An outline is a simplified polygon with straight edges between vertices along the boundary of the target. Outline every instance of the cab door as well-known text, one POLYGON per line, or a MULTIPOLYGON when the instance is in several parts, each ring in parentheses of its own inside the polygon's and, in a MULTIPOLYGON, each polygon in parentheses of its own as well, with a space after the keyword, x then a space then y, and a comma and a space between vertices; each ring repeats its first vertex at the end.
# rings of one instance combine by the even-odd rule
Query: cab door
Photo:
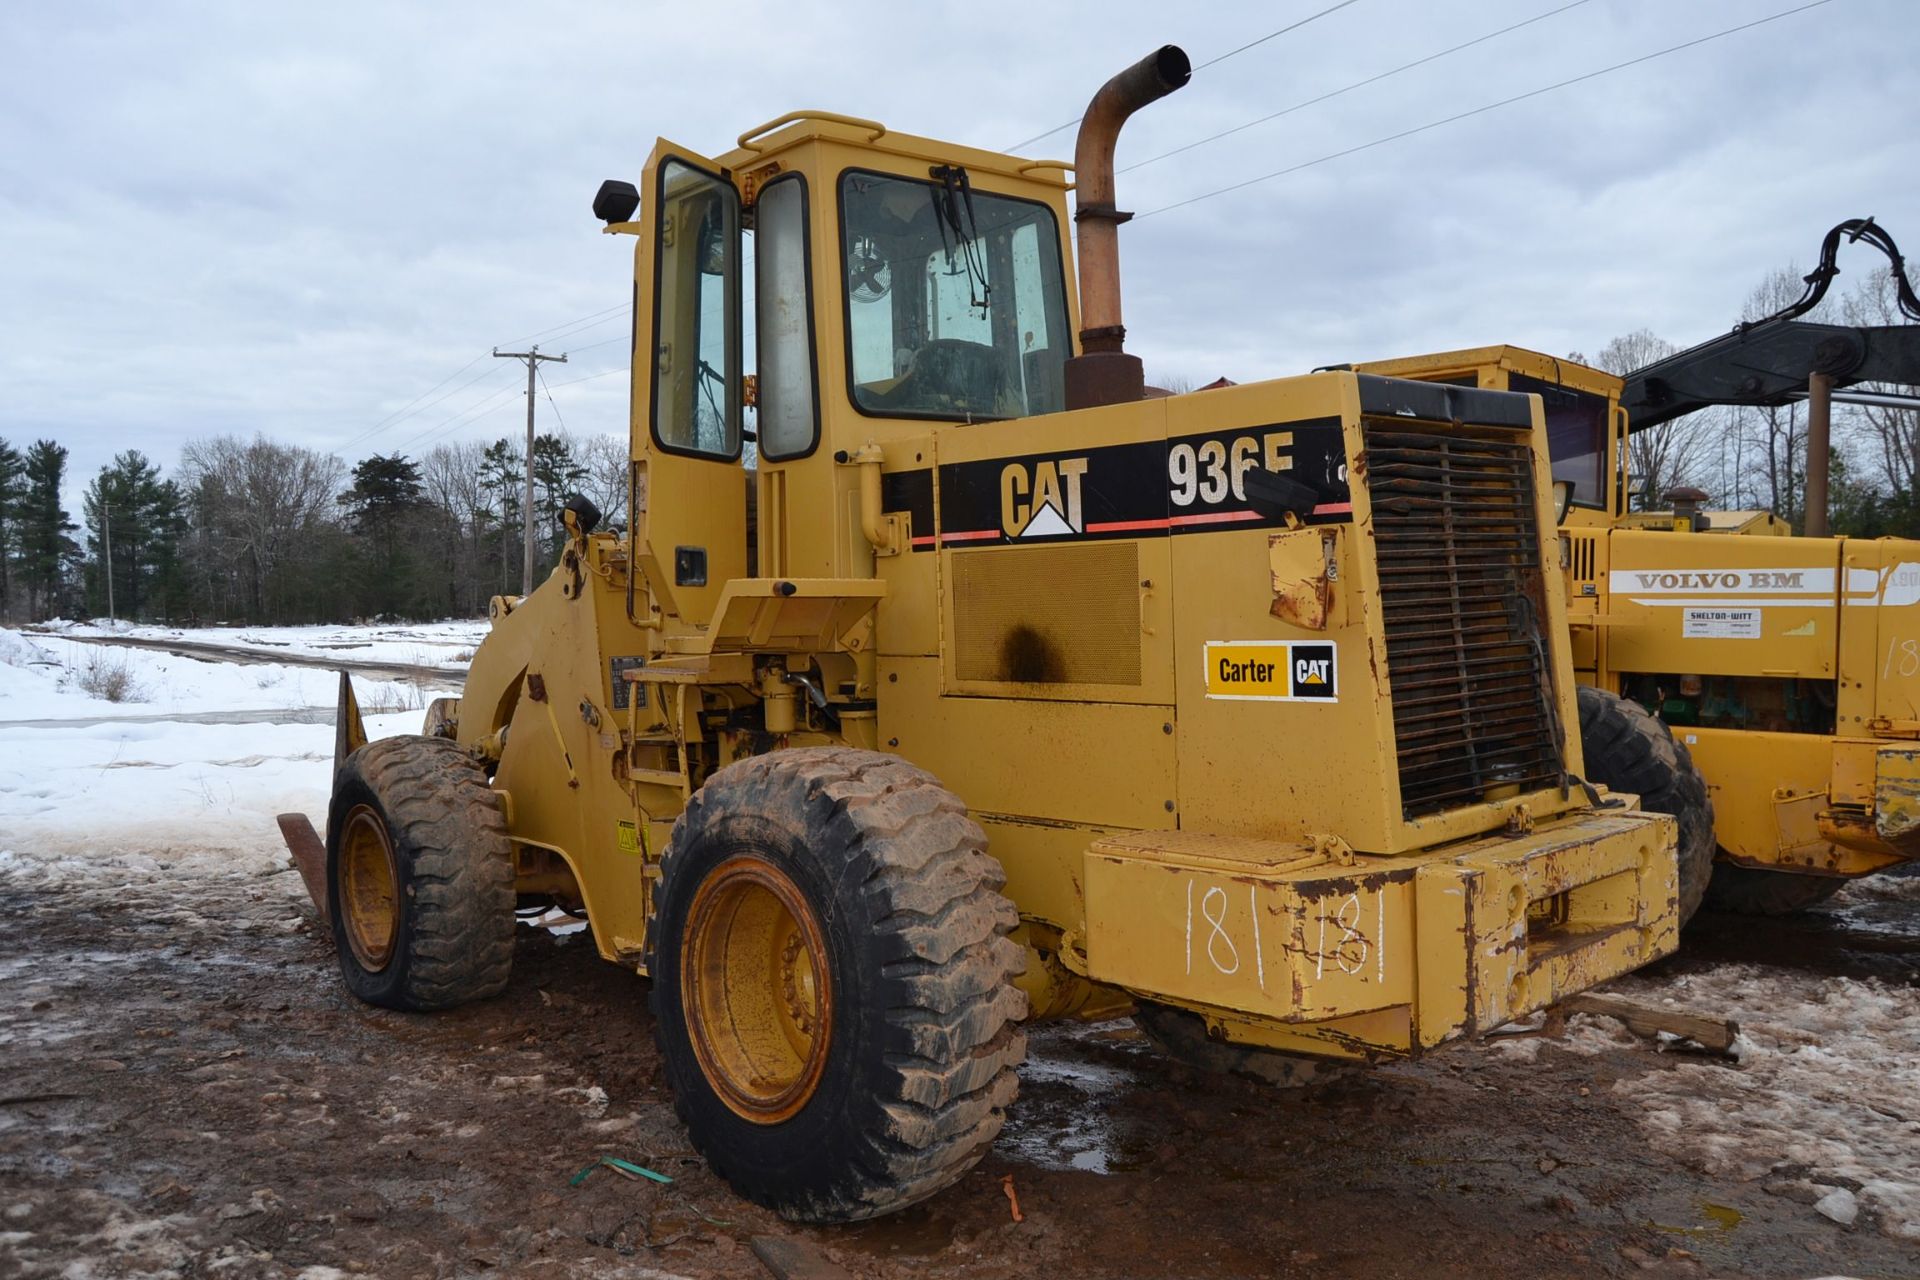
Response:
POLYGON ((636 254, 636 349, 633 354, 632 440, 635 562, 659 612, 694 626, 708 624, 719 595, 728 580, 747 576, 746 501, 742 462, 742 239, 740 198, 729 174, 715 162, 660 139, 647 164, 643 180, 640 242, 636 254))

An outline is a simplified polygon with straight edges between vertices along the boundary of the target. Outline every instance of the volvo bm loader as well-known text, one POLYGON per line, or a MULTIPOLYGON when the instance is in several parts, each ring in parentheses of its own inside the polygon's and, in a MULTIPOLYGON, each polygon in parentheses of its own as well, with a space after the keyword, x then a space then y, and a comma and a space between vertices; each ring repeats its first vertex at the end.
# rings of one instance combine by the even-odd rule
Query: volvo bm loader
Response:
POLYGON ((301 819, 286 825, 330 917, 347 985, 377 1005, 429 1010, 497 993, 508 979, 516 905, 554 901, 586 917, 601 956, 646 976, 663 1070, 694 1144, 740 1193, 797 1220, 846 1221, 898 1210, 955 1181, 990 1148, 1014 1099, 1028 1019, 1137 1014, 1175 1052, 1350 1062, 1405 1057, 1481 1032, 1670 952, 1677 943, 1675 822, 1585 783, 1539 398, 1335 372, 1168 398, 1144 398, 1140 361, 1123 348, 1112 150, 1129 113, 1187 82, 1187 56, 1167 46, 1113 79, 1091 101, 1071 165, 935 142, 844 115, 798 112, 750 130, 714 158, 660 141, 638 187, 609 181, 593 203, 606 232, 635 238, 631 512, 625 533, 595 532, 596 512, 574 503, 558 567, 526 598, 499 597, 458 702, 433 711, 429 734, 367 742, 346 688, 325 847, 301 819), (1066 202, 1077 175, 1078 295, 1066 202))
MULTIPOLYGON (((1821 378, 1828 392, 1860 383, 1920 386, 1920 306, 1893 239, 1870 219, 1854 219, 1828 232, 1804 297, 1777 313, 1664 358, 1626 378, 1519 347, 1500 346, 1359 364, 1365 372, 1542 395, 1554 477, 1564 487, 1559 562, 1566 582, 1588 778, 1639 794, 1644 805, 1679 817, 1682 921, 1699 902, 1750 914, 1781 914, 1824 900, 1848 880, 1920 859, 1920 541, 1801 536, 1769 511, 1706 511, 1702 491, 1675 490, 1672 509, 1629 511, 1628 434, 1713 405, 1784 406, 1808 398, 1821 378), (1855 326, 1803 321, 1838 273, 1835 254, 1842 241, 1864 240, 1887 254, 1905 325, 1855 326)), ((1825 512, 1823 466, 1814 465, 1808 480, 1809 511, 1825 512)))

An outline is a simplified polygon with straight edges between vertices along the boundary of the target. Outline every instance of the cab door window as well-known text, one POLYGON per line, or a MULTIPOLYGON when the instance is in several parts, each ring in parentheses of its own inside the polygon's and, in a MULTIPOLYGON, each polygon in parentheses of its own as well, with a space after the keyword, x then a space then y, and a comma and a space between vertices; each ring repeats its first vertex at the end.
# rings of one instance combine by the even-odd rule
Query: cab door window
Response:
POLYGON ((655 338, 652 428, 656 444, 667 451, 723 458, 737 458, 741 448, 740 215, 737 191, 729 181, 670 157, 658 166, 658 241, 655 260, 655 338))

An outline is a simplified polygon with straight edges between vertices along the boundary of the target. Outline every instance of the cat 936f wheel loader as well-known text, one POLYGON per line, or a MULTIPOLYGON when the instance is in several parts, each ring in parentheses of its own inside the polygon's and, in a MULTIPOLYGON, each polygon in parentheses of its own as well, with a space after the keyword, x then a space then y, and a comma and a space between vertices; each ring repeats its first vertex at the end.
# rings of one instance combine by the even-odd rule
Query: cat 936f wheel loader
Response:
POLYGON ((638 187, 609 181, 593 203, 608 232, 636 237, 631 509, 624 533, 595 532, 596 513, 576 503, 559 565, 527 598, 498 597, 458 705, 435 707, 432 735, 366 743, 347 691, 327 840, 291 821, 356 995, 399 1008, 430 1008, 497 991, 505 980, 514 903, 555 901, 586 916, 601 955, 647 976, 663 1067, 695 1145, 742 1194, 798 1220, 845 1221, 891 1212, 951 1184, 991 1146, 1014 1099, 1027 1019, 1174 1011, 1202 1045, 1347 1063, 1402 1057, 1484 1031, 1670 952, 1677 943, 1675 822, 1586 785, 1539 397, 1333 372, 1155 399, 1123 344, 1111 156, 1125 117, 1188 80, 1187 56, 1167 46, 1107 83, 1091 102, 1072 164, 987 153, 817 111, 770 120, 713 159, 659 142, 638 187), (1077 175, 1078 289, 1069 281, 1068 172, 1077 175), (742 465, 753 409, 756 465, 742 465))

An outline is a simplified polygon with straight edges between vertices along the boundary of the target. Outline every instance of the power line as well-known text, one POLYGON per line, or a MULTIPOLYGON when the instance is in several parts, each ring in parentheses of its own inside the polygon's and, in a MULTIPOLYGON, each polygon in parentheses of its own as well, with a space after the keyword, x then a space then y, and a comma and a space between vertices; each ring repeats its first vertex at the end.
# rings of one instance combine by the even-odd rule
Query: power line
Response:
POLYGON ((1520 94, 1233 184, 1136 215, 1136 219, 1150 217, 1419 134, 1579 83, 1716 40, 1828 4, 1833 0, 1812 0, 1805 4, 1520 94))
POLYGON ((508 345, 517 342, 525 342, 544 337, 588 320, 611 316, 618 312, 630 310, 632 305, 630 301, 590 315, 556 325, 548 329, 511 340, 508 345))
POLYGON ((626 367, 617 367, 593 374, 567 380, 553 386, 564 388, 582 382, 616 374, 630 372, 626 367))
MULTIPOLYGON (((440 403, 484 378, 485 373, 432 400, 426 398, 489 357, 487 352, 478 355, 389 415, 354 435, 337 447, 343 451, 351 449, 388 426, 400 422, 440 403)), ((629 302, 565 322, 516 341, 525 341, 566 330, 565 336, 595 328, 631 311, 633 305, 629 302)), ((609 343, 597 343, 580 349, 584 350, 609 343)), ((607 342, 622 340, 616 337, 607 342)))
MULTIPOLYGON (((1291 32, 1358 2, 1358 0, 1339 0, 1341 1, 1288 25, 1260 37, 1198 65, 1194 71, 1208 68, 1277 37, 1291 32)), ((1001 149, 1005 152, 1012 153, 1078 124, 1082 117, 1077 117, 1034 136, 1001 149)))
POLYGON ((1224 138, 1421 66, 1587 4, 1591 0, 1572 0, 1572 2, 1465 42, 1300 102, 1283 109, 1172 149, 1118 170, 1119 174, 1126 173, 1224 138))
POLYGON ((446 377, 385 418, 359 433, 340 446, 343 450, 349 448, 370 436, 388 424, 408 414, 420 401, 486 358, 484 354, 475 357, 446 377))
MULTIPOLYGON (((498 367, 490 367, 438 397, 421 405, 417 408, 409 411, 404 417, 394 420, 394 426, 405 419, 441 403, 491 376, 498 371, 498 367)), ((435 427, 430 427, 425 430, 431 433, 439 424, 435 424, 435 427)), ((443 419, 442 423, 448 420, 443 419)))
POLYGON ((1314 21, 1346 7, 1358 0, 1344 0, 1338 3, 1287 26, 1267 34, 1198 65, 1192 69, 1196 72, 1210 67, 1286 33, 1293 31, 1314 21))
POLYGON ((582 351, 590 350, 615 343, 631 340, 631 335, 617 335, 612 338, 572 349, 572 353, 576 354, 582 351))
POLYGON ((552 396, 543 374, 539 374, 536 366, 536 372, 542 390, 546 396, 562 431, 566 430, 563 417, 558 409, 557 405, 552 396))
POLYGON ((626 304, 616 310, 614 314, 602 315, 598 318, 589 317, 570 325, 560 326, 551 332, 554 340, 560 340, 624 319, 631 309, 631 304, 626 304))
POLYGON ((465 408, 454 412, 397 446, 396 451, 403 451, 414 446, 438 440, 472 419, 476 413, 517 388, 517 380, 503 386, 465 408))

